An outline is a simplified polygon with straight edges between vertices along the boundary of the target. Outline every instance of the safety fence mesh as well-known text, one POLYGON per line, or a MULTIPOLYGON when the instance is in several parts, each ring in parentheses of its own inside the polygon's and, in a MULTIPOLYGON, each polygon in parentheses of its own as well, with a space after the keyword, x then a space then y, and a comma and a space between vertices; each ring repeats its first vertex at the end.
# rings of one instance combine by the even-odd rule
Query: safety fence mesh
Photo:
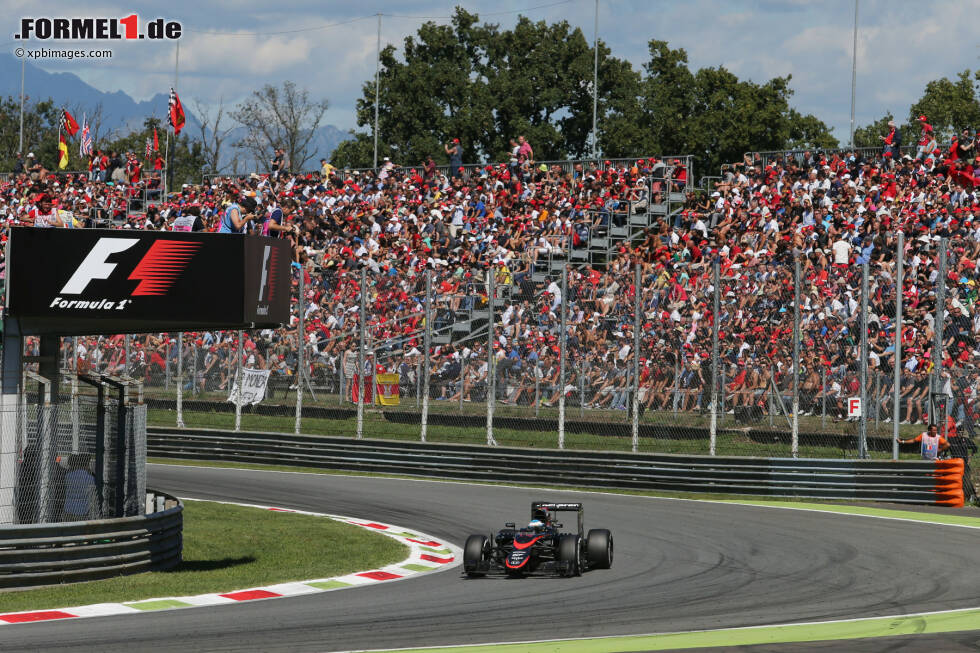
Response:
MULTIPOLYGON (((937 420, 969 450, 976 427, 975 400, 978 391, 976 285, 964 277, 954 242, 937 241, 898 275, 898 244, 891 236, 857 264, 837 265, 830 249, 795 250, 786 243, 745 242, 718 264, 706 255, 706 243, 690 242, 682 260, 661 260, 657 245, 675 237, 670 230, 650 231, 641 250, 623 246, 604 261, 582 260, 573 244, 556 237, 513 260, 496 260, 490 269, 441 266, 436 259, 405 274, 380 263, 362 269, 293 267, 293 321, 283 329, 83 337, 64 340, 67 367, 142 380, 149 424, 532 447, 727 455, 890 458, 895 454, 895 437, 912 438, 937 420), (935 328, 940 294, 945 308, 938 341, 935 328), (241 402, 231 395, 237 381, 246 391, 241 402)), ((899 455, 918 455, 906 445, 899 455)))

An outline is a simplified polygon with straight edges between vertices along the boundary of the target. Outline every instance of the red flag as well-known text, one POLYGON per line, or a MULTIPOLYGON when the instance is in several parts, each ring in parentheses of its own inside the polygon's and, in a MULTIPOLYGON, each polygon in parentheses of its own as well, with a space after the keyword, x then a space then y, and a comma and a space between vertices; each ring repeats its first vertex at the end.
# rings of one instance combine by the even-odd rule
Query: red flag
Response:
POLYGON ((71 137, 75 136, 79 129, 79 125, 67 110, 63 110, 62 123, 62 129, 71 137))
POLYGON ((185 125, 185 115, 181 104, 179 98, 173 88, 171 89, 169 104, 169 113, 170 123, 174 130, 175 137, 185 125))
POLYGON ((159 145, 157 131, 155 127, 154 126, 153 139, 153 151, 155 152, 159 151, 159 145))

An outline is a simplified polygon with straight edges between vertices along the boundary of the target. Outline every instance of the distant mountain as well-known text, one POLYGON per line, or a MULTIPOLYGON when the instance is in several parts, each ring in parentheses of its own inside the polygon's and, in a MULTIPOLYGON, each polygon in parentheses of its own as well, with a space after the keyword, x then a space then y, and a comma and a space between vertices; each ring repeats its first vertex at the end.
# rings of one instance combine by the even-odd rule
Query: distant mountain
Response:
MULTIPOLYGON (((147 116, 155 116, 165 119, 169 99, 167 93, 160 93, 145 101, 137 102, 121 90, 111 93, 100 91, 88 84, 72 73, 50 73, 29 62, 25 66, 25 94, 30 98, 36 100, 52 99, 59 105, 67 107, 81 107, 84 114, 85 109, 92 110, 101 102, 103 109, 104 129, 118 131, 124 134, 141 125, 147 116)), ((20 97, 21 61, 9 54, 0 54, 0 95, 20 97)), ((198 120, 185 105, 185 111, 188 129, 198 129, 198 120)), ((81 120, 81 114, 75 118, 81 120)))
MULTIPOLYGON (((30 99, 39 100, 51 98, 59 105, 67 107, 80 107, 83 113, 87 110, 93 110, 101 102, 103 109, 103 131, 107 133, 114 131, 122 135, 139 128, 148 116, 166 117, 169 98, 167 92, 159 93, 148 100, 138 102, 122 91, 107 93, 94 88, 72 73, 50 73, 27 61, 25 65, 25 93, 30 99)), ((328 157, 339 144, 350 137, 348 133, 332 125, 326 125, 318 129, 311 148, 315 155, 312 163, 307 164, 308 168, 318 167, 319 158, 328 157)), ((21 60, 9 54, 0 53, 0 96, 20 97, 21 60)), ((199 135, 200 123, 184 100, 184 109, 187 123, 185 129, 190 136, 199 135)), ((226 142, 230 144, 239 141, 245 129, 240 127, 235 129, 226 142)), ((232 148, 227 148, 222 157, 222 164, 228 164, 236 154, 232 148)), ((77 114, 76 119, 80 121, 83 117, 77 114)))

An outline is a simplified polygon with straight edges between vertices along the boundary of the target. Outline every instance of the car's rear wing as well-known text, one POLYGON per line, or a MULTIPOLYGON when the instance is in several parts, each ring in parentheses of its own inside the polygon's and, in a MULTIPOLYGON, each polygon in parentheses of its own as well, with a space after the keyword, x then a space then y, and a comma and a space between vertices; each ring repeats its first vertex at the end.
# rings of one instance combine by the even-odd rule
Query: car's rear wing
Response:
POLYGON ((574 511, 577 512, 578 529, 579 535, 584 535, 584 508, 582 503, 563 503, 536 501, 531 505, 532 513, 537 509, 543 509, 552 512, 574 511))

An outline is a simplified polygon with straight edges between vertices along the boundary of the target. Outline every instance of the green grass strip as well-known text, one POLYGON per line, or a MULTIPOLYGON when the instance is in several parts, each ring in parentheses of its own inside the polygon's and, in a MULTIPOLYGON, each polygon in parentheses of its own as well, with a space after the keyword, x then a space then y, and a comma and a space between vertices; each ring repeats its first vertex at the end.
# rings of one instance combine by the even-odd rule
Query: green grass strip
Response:
POLYGON ((336 580, 330 580, 328 581, 310 582, 305 584, 318 589, 328 590, 351 586, 352 584, 336 580))
POLYGON ((726 500, 706 500, 715 503, 739 504, 766 507, 772 507, 837 513, 864 516, 889 518, 926 523, 971 527, 980 528, 980 517, 945 513, 938 513, 920 512, 838 504, 814 504, 805 502, 750 500, 726 500))
POLYGON ((176 597, 225 592, 286 582, 330 578, 398 563, 408 558, 410 548, 397 540, 363 528, 322 517, 202 501, 186 501, 184 505, 183 562, 173 571, 149 572, 103 580, 0 593, 0 613, 121 602, 131 602, 160 597, 176 597))
POLYGON ((426 572, 431 571, 436 568, 418 564, 411 563, 409 564, 403 565, 399 568, 409 571, 416 572, 426 572))
POLYGON ((173 599, 162 599, 158 600, 152 600, 134 603, 128 603, 124 605, 140 610, 150 611, 174 608, 183 607, 190 607, 192 604, 173 599))
POLYGON ((668 634, 525 643, 504 645, 500 644, 418 649, 408 649, 417 653, 427 651, 444 653, 451 651, 471 653, 592 653, 672 650, 708 647, 726 647, 872 638, 976 630, 980 621, 980 609, 927 614, 863 619, 844 621, 751 627, 668 634))

